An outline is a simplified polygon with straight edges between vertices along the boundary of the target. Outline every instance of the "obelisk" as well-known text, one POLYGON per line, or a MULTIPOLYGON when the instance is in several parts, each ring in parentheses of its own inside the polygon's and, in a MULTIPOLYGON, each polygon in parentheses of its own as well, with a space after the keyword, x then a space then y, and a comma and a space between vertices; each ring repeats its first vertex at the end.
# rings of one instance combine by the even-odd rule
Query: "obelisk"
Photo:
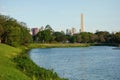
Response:
POLYGON ((84 32, 84 16, 85 15, 81 14, 81 27, 80 32, 84 32))

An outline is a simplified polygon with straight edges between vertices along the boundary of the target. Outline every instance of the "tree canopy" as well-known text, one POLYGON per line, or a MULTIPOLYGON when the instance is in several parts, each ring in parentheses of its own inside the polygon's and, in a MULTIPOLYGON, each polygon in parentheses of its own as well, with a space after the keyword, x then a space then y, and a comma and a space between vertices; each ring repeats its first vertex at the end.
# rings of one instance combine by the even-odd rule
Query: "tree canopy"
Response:
POLYGON ((17 20, 11 17, 3 15, 0 14, 0 42, 8 44, 14 46, 24 44, 31 42, 32 42, 33 39, 35 41, 33 42, 47 43, 54 42, 67 43, 65 42, 70 43, 120 43, 120 32, 112 33, 110 33, 106 31, 97 31, 96 33, 84 32, 78 33, 71 35, 67 35, 63 33, 65 32, 58 32, 60 31, 55 32, 50 25, 46 25, 45 28, 46 29, 42 29, 34 36, 30 35, 29 31, 27 27, 26 23, 17 21, 17 20))
POLYGON ((2 15, 0 15, 0 41, 3 43, 10 44, 8 45, 16 46, 21 44, 25 44, 31 42, 32 41, 32 37, 29 33, 29 29, 28 31, 26 24, 25 26, 25 22, 23 25, 23 22, 19 22, 15 19, 8 16, 2 15))

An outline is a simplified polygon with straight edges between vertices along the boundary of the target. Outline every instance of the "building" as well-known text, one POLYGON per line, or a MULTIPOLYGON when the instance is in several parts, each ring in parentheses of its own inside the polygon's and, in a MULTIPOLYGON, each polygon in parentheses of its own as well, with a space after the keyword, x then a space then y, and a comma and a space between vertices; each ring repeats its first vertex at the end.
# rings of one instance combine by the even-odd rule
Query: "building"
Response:
POLYGON ((43 31, 44 30, 44 26, 41 26, 40 31, 43 31))
POLYGON ((81 14, 81 21, 80 32, 84 32, 84 16, 85 15, 81 14))
POLYGON ((71 35, 71 30, 70 29, 66 29, 66 35, 71 35))
POLYGON ((76 29, 74 28, 70 29, 66 29, 66 35, 74 35, 76 33, 76 29))
POLYGON ((76 33, 76 29, 74 28, 72 28, 71 31, 71 35, 74 35, 76 33))
POLYGON ((39 28, 32 28, 31 30, 32 32, 33 37, 34 36, 39 32, 39 28))

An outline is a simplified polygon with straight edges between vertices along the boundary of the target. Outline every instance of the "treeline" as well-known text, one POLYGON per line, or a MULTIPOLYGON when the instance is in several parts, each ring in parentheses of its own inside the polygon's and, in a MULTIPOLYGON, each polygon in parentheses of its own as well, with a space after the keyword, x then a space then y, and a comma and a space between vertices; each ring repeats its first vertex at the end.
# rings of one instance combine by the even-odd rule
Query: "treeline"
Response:
POLYGON ((71 35, 67 35, 62 31, 63 32, 58 32, 54 31, 50 25, 46 25, 46 27, 42 30, 40 30, 37 34, 33 36, 30 34, 30 30, 28 30, 27 26, 24 22, 20 22, 15 19, 8 16, 2 15, 0 13, 0 43, 5 43, 13 46, 22 45, 20 44, 24 45, 31 42, 44 43, 120 43, 120 32, 112 33, 110 33, 106 31, 97 31, 96 33, 84 32, 79 33, 71 35))
POLYGON ((32 41, 32 37, 29 33, 29 29, 28 31, 27 26, 24 22, 20 22, 15 19, 8 16, 2 15, 0 13, 0 43, 4 43, 14 46, 20 45, 23 44, 21 45, 28 43, 32 41))
POLYGON ((40 31, 34 36, 33 37, 34 42, 47 43, 54 43, 58 42, 63 43, 120 43, 120 32, 112 33, 110 33, 106 31, 97 31, 96 33, 84 32, 79 33, 72 35, 67 35, 63 32, 56 32, 49 26, 51 25, 47 25, 44 30, 40 31))

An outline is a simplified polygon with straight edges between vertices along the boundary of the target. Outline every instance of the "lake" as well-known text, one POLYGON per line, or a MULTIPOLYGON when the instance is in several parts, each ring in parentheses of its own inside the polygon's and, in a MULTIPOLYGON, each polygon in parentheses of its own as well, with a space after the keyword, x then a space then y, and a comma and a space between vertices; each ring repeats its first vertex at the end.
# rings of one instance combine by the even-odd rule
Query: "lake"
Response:
POLYGON ((39 48, 30 50, 29 54, 31 59, 39 66, 43 67, 47 69, 52 69, 61 77, 68 78, 70 80, 120 80, 120 49, 116 49, 116 47, 102 46, 92 46, 90 47, 86 47, 82 48, 78 47, 74 48, 39 48))

